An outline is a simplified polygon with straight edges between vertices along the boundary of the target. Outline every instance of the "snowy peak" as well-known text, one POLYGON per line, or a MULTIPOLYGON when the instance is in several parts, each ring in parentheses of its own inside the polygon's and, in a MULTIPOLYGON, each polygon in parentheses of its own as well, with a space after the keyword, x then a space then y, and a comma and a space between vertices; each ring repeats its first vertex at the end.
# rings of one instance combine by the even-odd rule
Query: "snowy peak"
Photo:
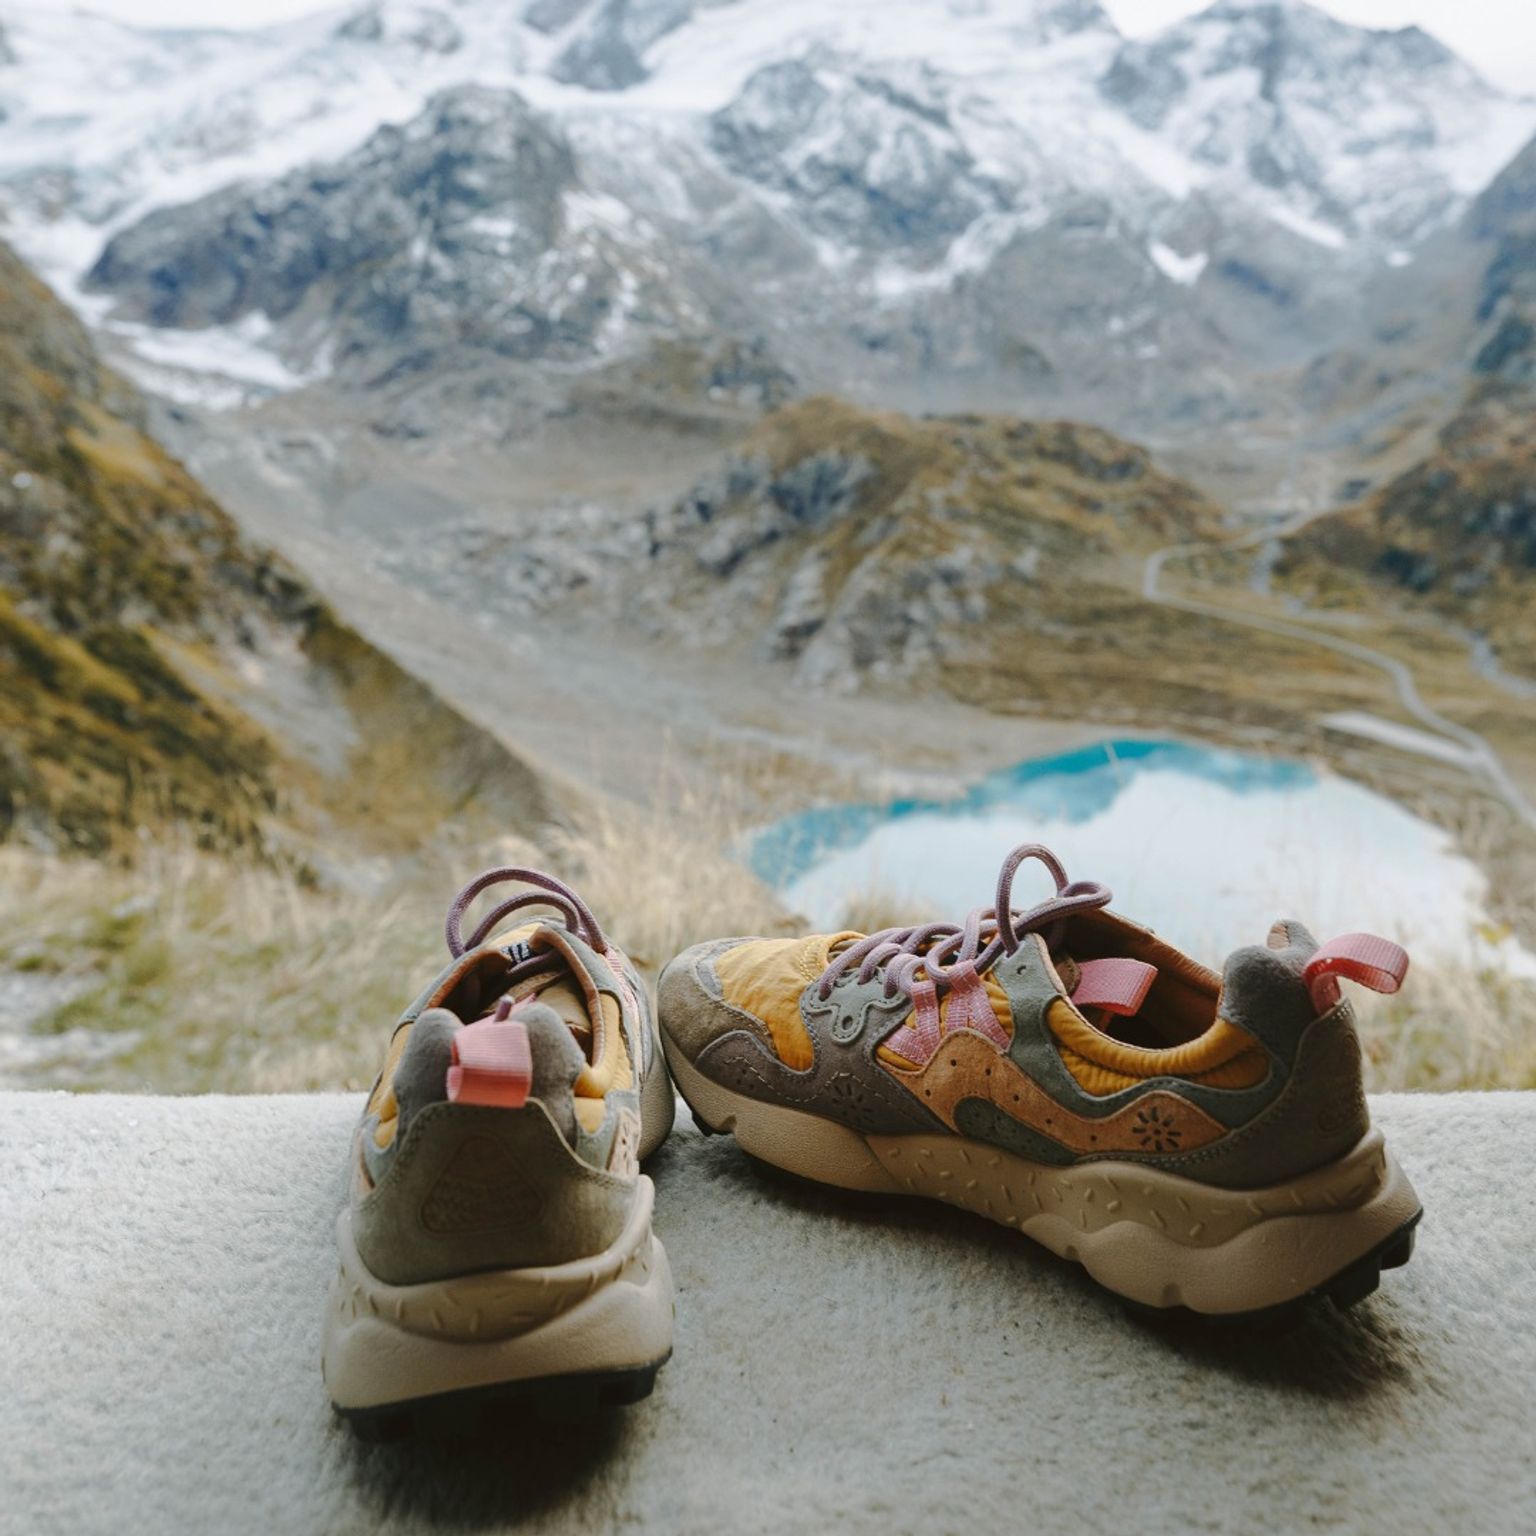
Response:
POLYGON ((448 55, 458 52, 464 45, 464 35, 448 11, 435 6, 386 4, 379 0, 354 13, 336 27, 332 35, 339 41, 413 50, 420 53, 448 55))
POLYGON ((1383 31, 1354 26, 1299 0, 1217 0, 1216 4, 1172 26, 1147 42, 1127 44, 1125 58, 1147 57, 1172 66, 1185 83, 1243 72, 1258 98, 1277 103, 1320 87, 1362 83, 1375 86, 1384 81, 1407 85, 1419 96, 1449 89, 1487 89, 1470 68, 1442 44, 1417 27, 1383 31))
POLYGON ((1439 42, 1417 28, 1381 32, 1352 26, 1297 0, 1218 0, 1217 4, 1150 39, 1126 43, 1100 84, 1104 95, 1143 129, 1159 134, 1228 183, 1248 182, 1279 196, 1291 213, 1317 221, 1337 235, 1411 243, 1445 220, 1515 147, 1529 118, 1529 106, 1510 102, 1439 42))
POLYGON ((694 0, 598 0, 598 4, 585 8, 574 34, 556 57, 552 72, 556 79, 598 91, 621 91, 647 78, 648 71, 643 60, 651 45, 689 20, 695 9, 694 0))
POLYGON ((923 65, 898 66, 878 73, 861 69, 856 61, 825 56, 814 60, 787 60, 761 67, 734 101, 709 119, 709 143, 725 166, 760 186, 793 201, 815 231, 857 250, 898 250, 937 255, 983 214, 1004 205, 1007 193, 979 172, 976 161, 950 119, 940 80, 923 65))
POLYGON ((112 239, 89 275, 89 285, 115 294, 120 319, 176 328, 242 327, 263 334, 280 325, 287 354, 307 366, 330 364, 366 379, 404 361, 416 372, 457 351, 523 359, 584 359, 596 354, 642 300, 663 323, 680 319, 645 262, 643 237, 628 229, 626 213, 584 190, 573 148, 560 128, 511 91, 464 85, 439 94, 407 125, 382 127, 353 155, 323 166, 300 169, 266 186, 230 188, 184 206, 153 213, 112 239))
POLYGON ((910 385, 924 409, 940 373, 1009 399, 1047 373, 1094 399, 1122 389, 1153 405, 1198 374, 1200 401, 1227 399, 1241 370, 1282 367, 1356 311, 1352 298, 1373 268, 1408 261, 1429 234, 1453 223, 1536 127, 1536 105, 1504 96, 1424 33, 1360 30, 1299 2, 1225 0, 1147 40, 1126 40, 1096 0, 371 0, 252 33, 139 31, 89 16, 39 15, 0 1, 15 67, 0 63, 0 196, 14 240, 74 299, 119 328, 144 358, 180 331, 222 327, 221 348, 265 353, 251 378, 313 379, 331 365, 355 380, 473 350, 536 362, 604 366, 678 327, 705 350, 768 345, 775 368, 846 391, 910 385), (103 297, 80 291, 88 271, 103 297))

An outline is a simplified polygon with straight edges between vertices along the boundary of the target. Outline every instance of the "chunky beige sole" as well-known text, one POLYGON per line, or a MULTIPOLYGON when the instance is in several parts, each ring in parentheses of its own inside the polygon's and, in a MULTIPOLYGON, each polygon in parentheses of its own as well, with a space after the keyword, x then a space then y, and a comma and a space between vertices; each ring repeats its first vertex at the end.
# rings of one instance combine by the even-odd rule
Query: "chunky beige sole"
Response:
POLYGON ((346 1413, 513 1383, 651 1370, 672 1351, 675 1293, 666 1253, 650 1227, 655 1187, 642 1175, 632 1215, 619 1239, 601 1255, 561 1265, 489 1272, 423 1284, 391 1286, 373 1276, 355 1249, 348 1210, 338 1220, 339 1271, 333 1286, 323 1335, 323 1373, 334 1406, 346 1413))
POLYGON ((1060 1168, 1034 1163, 983 1142, 945 1133, 868 1137, 829 1119, 752 1099, 714 1083, 673 1048, 668 1063, 693 1113, 712 1130, 731 1131, 746 1152, 813 1180, 859 1191, 925 1196, 948 1202, 1018 1229, 1064 1258, 1079 1262, 1101 1285, 1142 1306, 1221 1316, 1266 1311, 1318 1290, 1382 1247, 1416 1219, 1421 1206, 1377 1129, 1337 1161, 1270 1189, 1224 1190, 1141 1164, 1107 1160, 1060 1168))

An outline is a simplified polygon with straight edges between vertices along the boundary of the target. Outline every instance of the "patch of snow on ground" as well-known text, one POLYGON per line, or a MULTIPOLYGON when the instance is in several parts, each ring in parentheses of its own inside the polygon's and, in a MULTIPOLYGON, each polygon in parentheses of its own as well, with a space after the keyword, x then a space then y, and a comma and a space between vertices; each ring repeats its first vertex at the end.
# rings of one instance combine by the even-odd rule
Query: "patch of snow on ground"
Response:
POLYGON ((272 325, 266 316, 254 313, 231 325, 194 330, 159 328, 135 322, 107 320, 103 328, 108 339, 116 344, 114 360, 143 387, 180 403, 216 410, 236 409, 262 397, 299 389, 324 375, 323 365, 305 374, 290 367, 267 347, 272 325))
POLYGON ((1196 283, 1208 264, 1209 257, 1207 252, 1197 252, 1187 255, 1182 255, 1163 243, 1154 240, 1149 243, 1148 253, 1154 264, 1168 279, 1181 286, 1192 286, 1196 283))
POLYGON ((1347 246, 1348 240, 1344 233, 1333 226, 1311 218, 1283 205, 1275 205, 1268 209, 1268 215, 1272 220, 1293 233, 1315 244, 1334 250, 1342 250, 1347 246))

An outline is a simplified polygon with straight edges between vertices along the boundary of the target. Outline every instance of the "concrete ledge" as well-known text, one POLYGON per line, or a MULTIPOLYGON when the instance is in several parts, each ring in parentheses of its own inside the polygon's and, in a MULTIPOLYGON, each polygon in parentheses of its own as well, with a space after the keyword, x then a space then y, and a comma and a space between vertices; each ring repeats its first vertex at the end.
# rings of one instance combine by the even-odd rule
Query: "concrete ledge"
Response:
POLYGON ((410 1532, 442 1529, 924 1532, 1368 1531, 1464 1533, 1529 1531, 1536 1506, 1536 1325, 1536 1095, 1387 1096, 1373 1107, 1428 1207, 1415 1261, 1348 1316, 1323 1314, 1279 1340, 1192 1339, 1135 1326, 1073 1268, 1005 1230, 935 1206, 851 1201, 755 1168, 727 1138, 703 1139, 687 1121, 654 1161, 658 1221, 680 1284, 678 1349, 653 1398, 587 1436, 537 1427, 508 1445, 361 1447, 332 1422, 318 1374, 318 1336, 346 1145, 359 1102, 351 1096, 181 1099, 0 1094, 0 1527, 8 1532, 410 1532))

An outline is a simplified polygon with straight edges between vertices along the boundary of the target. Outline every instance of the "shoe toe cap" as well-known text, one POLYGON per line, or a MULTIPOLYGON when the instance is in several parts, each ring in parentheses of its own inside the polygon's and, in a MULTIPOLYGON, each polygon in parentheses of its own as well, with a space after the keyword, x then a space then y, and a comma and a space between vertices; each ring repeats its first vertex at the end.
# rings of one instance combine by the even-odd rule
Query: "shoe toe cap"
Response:
POLYGON ((675 957, 664 969, 658 983, 658 1012, 661 1029, 667 1045, 680 1051, 691 1063, 714 1041, 728 1033, 755 1026, 758 1032, 766 1032, 766 1022, 727 1001, 715 965, 720 956, 755 940, 740 937, 713 940, 692 946, 675 957))

